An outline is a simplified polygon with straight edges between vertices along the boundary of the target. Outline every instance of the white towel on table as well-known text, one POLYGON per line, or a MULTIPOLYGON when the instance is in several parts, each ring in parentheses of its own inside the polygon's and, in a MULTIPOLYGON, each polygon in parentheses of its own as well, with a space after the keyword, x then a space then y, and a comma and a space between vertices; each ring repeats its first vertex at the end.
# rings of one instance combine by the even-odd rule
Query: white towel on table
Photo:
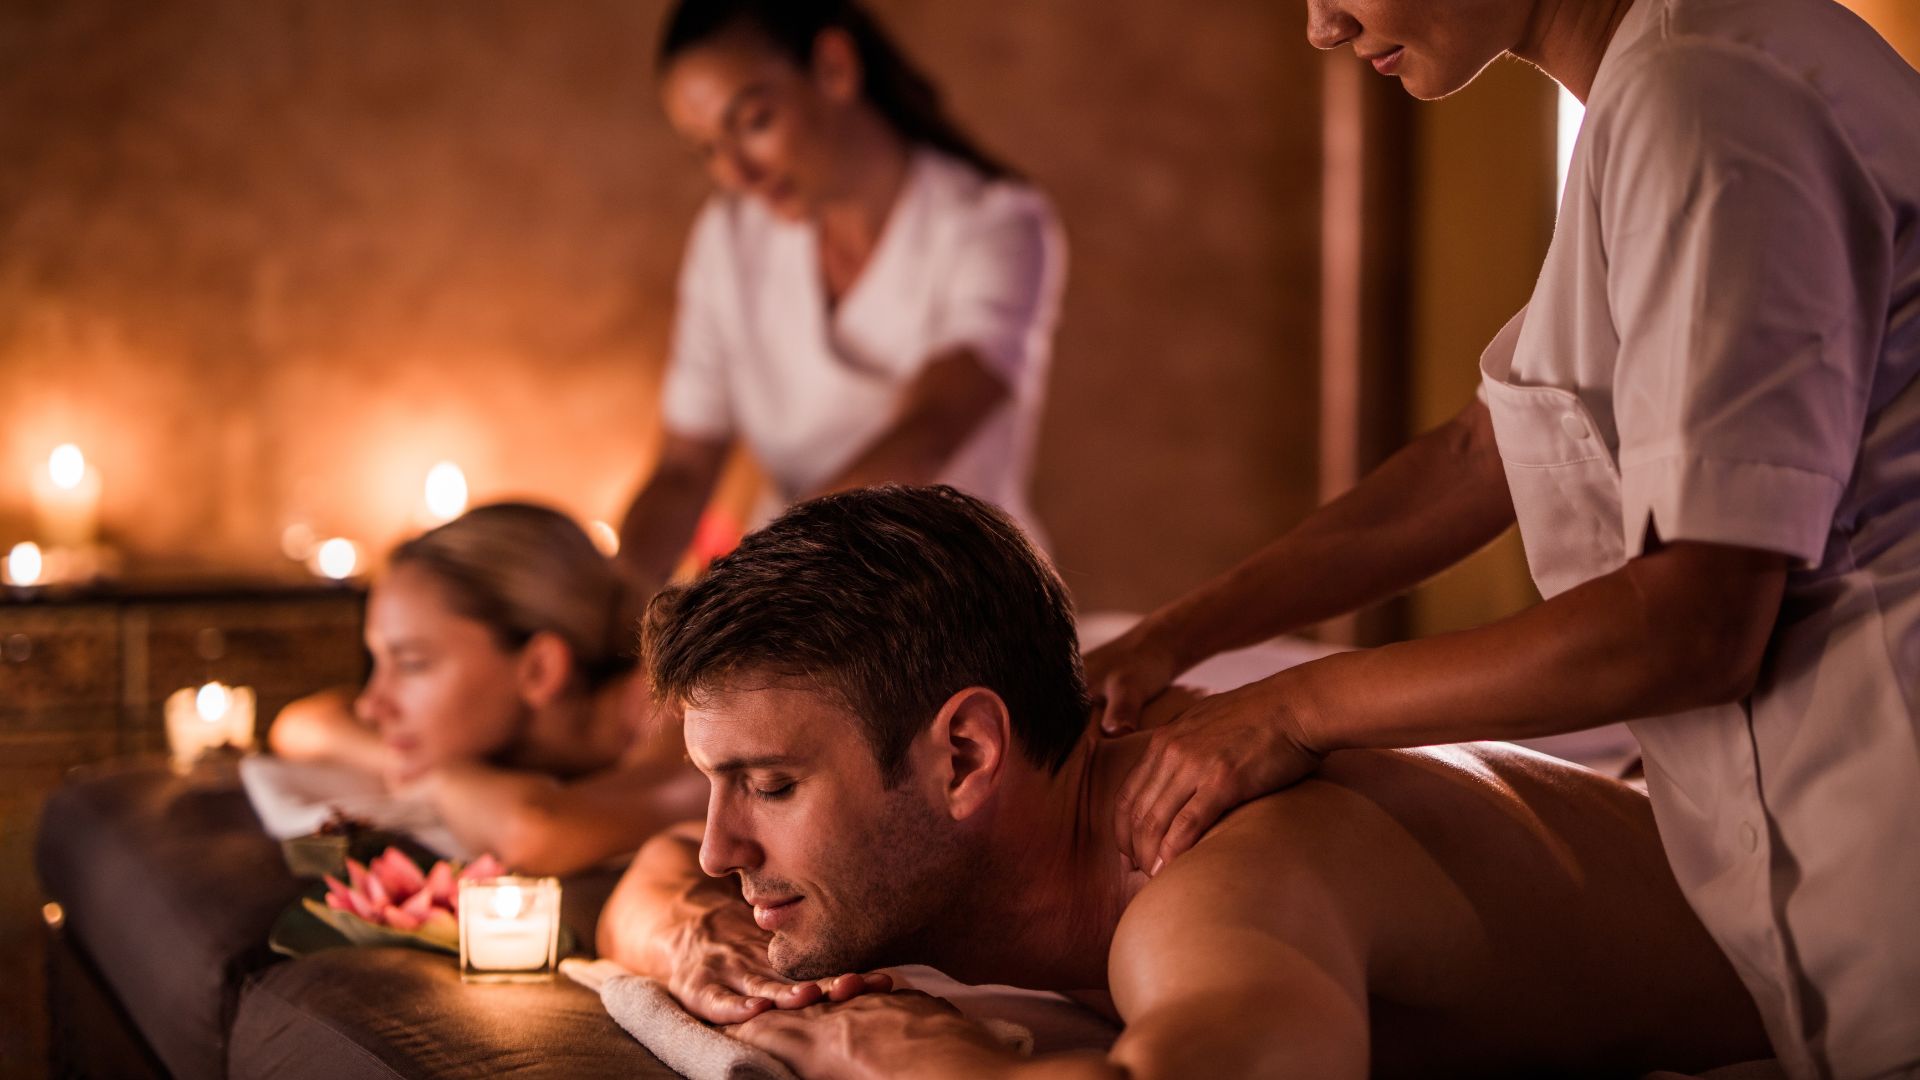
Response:
POLYGON ((282 840, 314 833, 337 812, 368 823, 380 829, 406 834, 435 852, 458 861, 467 861, 477 855, 454 837, 431 807, 421 801, 398 798, 388 792, 381 778, 358 769, 340 765, 290 761, 269 755, 251 755, 239 761, 239 775, 252 805, 269 835, 282 840))
MULTIPOLYGON (((561 972, 590 989, 598 992, 610 1016, 661 1061, 689 1080, 798 1080, 782 1062, 767 1053, 719 1031, 688 1014, 658 982, 632 974, 613 961, 570 958, 561 962, 561 972)), ((982 1022, 997 1039, 1024 1055, 1033 1049, 1033 1036, 1024 1026, 1003 1020, 989 1019, 982 1022)))

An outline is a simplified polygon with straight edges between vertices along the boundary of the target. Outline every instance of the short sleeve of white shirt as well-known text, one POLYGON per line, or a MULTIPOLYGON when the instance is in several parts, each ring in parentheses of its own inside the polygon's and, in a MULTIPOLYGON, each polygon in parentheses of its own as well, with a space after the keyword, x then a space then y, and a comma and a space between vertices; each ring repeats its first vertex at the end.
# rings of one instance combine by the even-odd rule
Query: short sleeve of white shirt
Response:
POLYGON ((1594 148, 1589 165, 1607 258, 1606 289, 1620 345, 1613 390, 1625 536, 1629 552, 1641 551, 1650 525, 1661 539, 1712 542, 1784 553, 1804 565, 1817 565, 1859 451, 1890 271, 1887 211, 1824 101, 1796 76, 1765 56, 1721 41, 1670 44, 1637 56, 1597 91, 1587 121, 1594 148))
POLYGON ((1023 374, 1048 347, 1058 285, 1063 276, 1064 245, 1057 236, 1057 226, 1043 196, 1023 186, 1000 184, 985 193, 957 247, 934 313, 931 356, 961 348, 970 349, 1010 386, 1019 386, 1023 374))
POLYGON ((726 196, 716 196, 703 208, 691 230, 678 282, 677 303, 669 360, 662 390, 662 412, 666 428, 677 435, 722 441, 733 436, 735 426, 727 379, 729 338, 726 328, 726 307, 732 293, 726 276, 732 273, 727 239, 732 207, 726 196))

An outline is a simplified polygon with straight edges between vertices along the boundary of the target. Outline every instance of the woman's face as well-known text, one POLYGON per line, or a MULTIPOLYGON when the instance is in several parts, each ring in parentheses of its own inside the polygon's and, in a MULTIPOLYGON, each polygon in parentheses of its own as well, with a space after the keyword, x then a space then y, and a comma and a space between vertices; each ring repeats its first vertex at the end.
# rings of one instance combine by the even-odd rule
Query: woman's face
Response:
POLYGON ((748 33, 732 33, 694 47, 674 58, 661 82, 664 109, 673 128, 696 149, 713 180, 721 189, 760 198, 781 218, 803 221, 835 188, 834 124, 843 100, 836 81, 797 67, 782 53, 748 33))
POLYGON ((516 656, 502 649, 487 626, 454 612, 448 605, 444 586, 427 571, 403 562, 375 585, 368 600, 365 639, 373 659, 372 677, 354 705, 357 716, 375 726, 407 775, 449 762, 487 759, 505 749, 516 735, 526 710, 519 692, 516 656))
POLYGON ((1428 100, 1446 96, 1466 86, 1491 62, 1522 42, 1535 0, 1308 0, 1308 41, 1317 48, 1330 49, 1351 44, 1359 58, 1370 61, 1381 74, 1400 78, 1407 93, 1428 100))

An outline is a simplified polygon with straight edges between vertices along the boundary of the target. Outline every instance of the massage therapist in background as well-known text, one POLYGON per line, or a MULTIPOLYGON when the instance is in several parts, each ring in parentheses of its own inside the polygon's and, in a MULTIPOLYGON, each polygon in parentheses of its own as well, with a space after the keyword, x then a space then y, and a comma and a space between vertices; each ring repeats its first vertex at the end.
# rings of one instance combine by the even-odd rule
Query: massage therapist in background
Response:
POLYGON ((937 90, 860 6, 850 0, 681 0, 667 19, 660 48, 661 95, 670 122, 698 153, 719 188, 694 224, 680 280, 677 320, 663 395, 665 447, 621 525, 621 556, 645 587, 663 584, 686 546, 735 440, 745 442, 769 477, 780 505, 819 492, 885 480, 951 483, 1001 506, 1031 528, 1026 492, 1066 262, 1062 235, 1044 197, 979 148, 944 113, 937 90))
POLYGON ((1686 895, 1755 996, 1782 1066, 1795 1078, 1920 1077, 1920 384, 1920 76, 1858 18, 1828 0, 1308 0, 1310 40, 1323 49, 1346 45, 1420 99, 1445 97, 1508 53, 1537 65, 1588 105, 1551 247, 1531 300, 1484 352, 1482 398, 1239 567, 1160 610, 1087 663, 1108 727, 1125 728, 1141 703, 1202 658, 1389 597, 1467 556, 1517 521, 1543 604, 1480 629, 1329 657, 1207 701, 1156 733, 1115 814, 1123 848, 1148 871, 1178 854, 1228 808, 1302 778, 1331 750, 1536 736, 1633 719, 1666 852, 1686 895))

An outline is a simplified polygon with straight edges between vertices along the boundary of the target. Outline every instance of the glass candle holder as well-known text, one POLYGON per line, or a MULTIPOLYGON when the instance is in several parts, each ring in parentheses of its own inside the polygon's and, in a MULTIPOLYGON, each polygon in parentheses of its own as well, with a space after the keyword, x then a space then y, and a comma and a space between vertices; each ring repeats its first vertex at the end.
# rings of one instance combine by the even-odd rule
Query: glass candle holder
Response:
POLYGON ((461 975, 463 982, 535 982, 551 980, 556 972, 561 890, 556 877, 535 878, 509 875, 460 881, 458 911, 461 975))

